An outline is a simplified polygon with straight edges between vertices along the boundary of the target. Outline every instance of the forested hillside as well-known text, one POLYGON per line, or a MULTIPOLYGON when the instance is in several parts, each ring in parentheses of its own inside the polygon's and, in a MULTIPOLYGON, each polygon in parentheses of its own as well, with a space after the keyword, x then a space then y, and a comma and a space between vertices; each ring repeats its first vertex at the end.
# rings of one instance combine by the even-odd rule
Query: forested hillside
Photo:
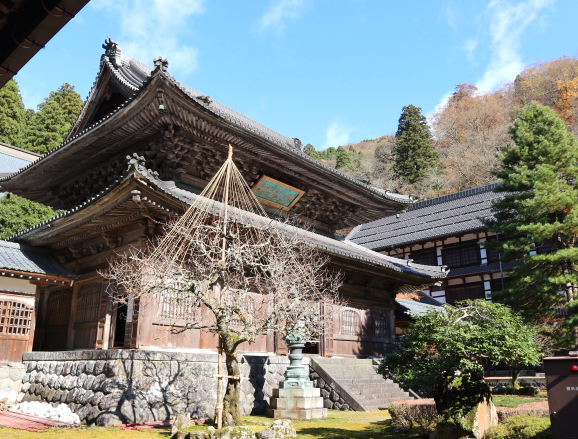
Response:
POLYGON ((397 135, 382 137, 316 152, 312 145, 306 145, 305 152, 342 171, 368 181, 375 186, 403 193, 412 193, 421 198, 429 198, 494 182, 496 178, 491 173, 498 168, 501 149, 512 146, 509 128, 524 106, 535 100, 555 110, 565 122, 570 132, 578 135, 578 58, 565 57, 552 61, 538 62, 520 73, 516 80, 491 93, 480 93, 471 83, 457 85, 454 92, 443 107, 428 119, 433 154, 426 153, 428 163, 416 163, 415 159, 407 155, 407 150, 424 148, 424 134, 401 129, 408 126, 407 117, 413 118, 415 127, 421 126, 418 122, 423 115, 412 105, 402 108, 397 135), (413 169, 421 176, 416 179, 401 175, 399 169, 413 169), (410 114, 405 110, 413 106, 410 114), (405 160, 415 161, 404 164, 405 160))

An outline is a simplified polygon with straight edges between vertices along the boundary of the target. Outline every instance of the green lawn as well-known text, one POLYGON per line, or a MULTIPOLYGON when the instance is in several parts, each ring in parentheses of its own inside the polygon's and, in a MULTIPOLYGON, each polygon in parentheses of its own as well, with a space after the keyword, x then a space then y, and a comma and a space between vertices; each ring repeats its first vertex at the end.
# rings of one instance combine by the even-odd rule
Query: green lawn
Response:
MULTIPOLYGON (((389 438, 404 439, 416 439, 423 436, 421 428, 416 428, 408 433, 395 433, 389 423, 390 417, 388 411, 373 411, 369 412, 339 411, 329 410, 327 419, 293 422, 300 439, 385 439, 389 438)), ((5 428, 0 428, 0 438, 5 439, 145 439, 170 439, 170 428, 160 428, 141 430, 125 430, 115 427, 110 428, 94 427, 82 427, 73 429, 49 429, 39 433, 35 433, 5 428)), ((527 402, 543 401, 547 398, 543 396, 534 398, 511 395, 501 395, 492 397, 497 406, 514 407, 527 402)), ((252 416, 243 418, 249 421, 248 425, 255 431, 266 427, 258 424, 264 422, 270 423, 273 419, 259 416, 252 416)))
MULTIPOLYGON (((420 434, 417 428, 414 434, 404 434, 394 433, 392 428, 388 425, 390 417, 388 411, 357 412, 349 411, 345 412, 329 410, 328 419, 305 421, 294 421, 294 425, 298 433, 298 439, 312 439, 316 438, 327 439, 345 438, 352 439, 372 439, 394 437, 401 439, 417 438, 420 434)), ((0 428, 0 438, 5 439, 132 439, 166 439, 170 437, 170 428, 122 431, 120 428, 82 427, 74 429, 49 429, 39 433, 34 433, 4 428, 0 428)), ((272 422, 271 418, 253 416, 244 418, 251 421, 249 426, 255 430, 257 422, 272 422)), ((258 430, 266 427, 259 426, 258 430)))
POLYGON ((512 395, 496 395, 492 396, 493 401, 496 406, 507 407, 517 407, 521 404, 535 402, 547 401, 547 397, 546 394, 535 397, 522 396, 512 395))

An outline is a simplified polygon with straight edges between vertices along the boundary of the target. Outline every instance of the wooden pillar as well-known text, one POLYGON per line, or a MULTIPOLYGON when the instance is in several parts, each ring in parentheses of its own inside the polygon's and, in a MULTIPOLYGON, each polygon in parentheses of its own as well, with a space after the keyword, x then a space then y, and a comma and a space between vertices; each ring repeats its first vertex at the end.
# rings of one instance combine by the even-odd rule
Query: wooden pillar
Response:
POLYGON ((74 347, 74 326, 76 318, 77 306, 79 290, 80 287, 79 284, 75 284, 73 288, 73 292, 71 301, 70 316, 68 323, 67 331, 66 348, 68 350, 72 350, 74 347))

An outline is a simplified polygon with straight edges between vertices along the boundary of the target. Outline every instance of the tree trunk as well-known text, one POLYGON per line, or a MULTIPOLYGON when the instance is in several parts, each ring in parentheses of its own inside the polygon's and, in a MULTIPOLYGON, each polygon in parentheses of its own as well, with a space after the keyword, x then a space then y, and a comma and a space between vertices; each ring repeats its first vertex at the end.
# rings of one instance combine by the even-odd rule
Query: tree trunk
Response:
POLYGON ((512 377, 511 385, 512 383, 512 388, 517 390, 520 388, 519 381, 518 383, 519 376, 523 369, 514 367, 511 368, 512 374, 511 373, 512 377))
POLYGON ((226 356, 227 384, 223 404, 223 426, 236 426, 242 424, 240 401, 241 392, 240 371, 236 355, 236 346, 232 347, 227 345, 229 344, 224 341, 223 345, 226 356))

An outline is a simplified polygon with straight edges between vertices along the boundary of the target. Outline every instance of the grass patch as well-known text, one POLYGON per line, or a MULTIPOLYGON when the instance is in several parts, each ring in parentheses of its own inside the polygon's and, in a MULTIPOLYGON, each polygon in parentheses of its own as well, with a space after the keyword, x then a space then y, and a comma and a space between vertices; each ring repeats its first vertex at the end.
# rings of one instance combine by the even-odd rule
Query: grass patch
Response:
POLYGON ((499 407, 517 407, 522 404, 526 403, 546 401, 548 396, 529 397, 525 396, 513 395, 493 395, 492 399, 495 405, 499 407))
POLYGON ((57 428, 50 428, 40 432, 30 432, 7 428, 0 428, 0 438, 5 439, 101 439, 166 439, 170 438, 170 428, 166 428, 139 430, 123 430, 119 427, 111 427, 107 428, 101 427, 82 427, 78 428, 69 428, 65 429, 57 428))
MULTIPOLYGON (((293 421, 299 439, 397 439, 417 439, 421 437, 419 428, 407 433, 395 433, 390 425, 390 417, 387 411, 381 411, 361 412, 328 410, 328 418, 319 420, 301 421, 293 421)), ((170 428, 160 428, 141 430, 123 430, 117 427, 106 428, 100 427, 82 427, 73 429, 49 429, 39 433, 35 433, 5 428, 0 428, 0 438, 5 439, 136 439, 170 439, 170 428)), ((260 430, 266 427, 257 423, 264 422, 272 423, 272 418, 257 416, 248 416, 243 418, 248 421, 247 425, 254 430, 260 430)))
MULTIPOLYGON (((328 410, 328 418, 319 420, 301 421, 293 421, 299 439, 402 439, 417 439, 423 436, 422 430, 418 428, 413 429, 406 433, 395 432, 390 425, 390 416, 387 410, 365 412, 343 411, 328 410)), ((4 428, 0 428, 0 438, 5 439, 148 439, 170 439, 170 428, 159 428, 140 430, 123 430, 118 427, 81 427, 72 429, 48 429, 38 433, 29 432, 4 428)), ((495 405, 503 407, 516 407, 523 403, 543 401, 547 397, 528 397, 513 395, 497 395, 493 397, 495 405)), ((266 422, 271 423, 273 419, 262 416, 248 416, 243 418, 252 430, 257 431, 267 427, 259 424, 266 422)))

